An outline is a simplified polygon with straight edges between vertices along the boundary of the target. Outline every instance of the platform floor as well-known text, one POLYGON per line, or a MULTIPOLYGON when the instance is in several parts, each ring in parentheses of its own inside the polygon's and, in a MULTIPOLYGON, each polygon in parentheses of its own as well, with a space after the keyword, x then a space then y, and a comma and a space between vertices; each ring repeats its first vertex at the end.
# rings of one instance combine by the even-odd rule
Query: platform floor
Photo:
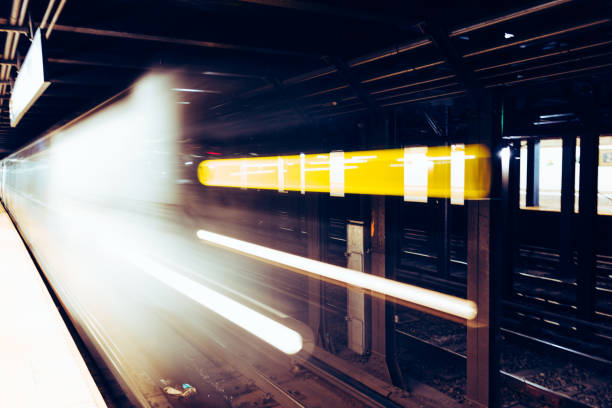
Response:
POLYGON ((16 230, 4 208, 0 204, 0 406, 13 408, 30 407, 47 407, 72 408, 107 407, 90 373, 52 299, 16 230))

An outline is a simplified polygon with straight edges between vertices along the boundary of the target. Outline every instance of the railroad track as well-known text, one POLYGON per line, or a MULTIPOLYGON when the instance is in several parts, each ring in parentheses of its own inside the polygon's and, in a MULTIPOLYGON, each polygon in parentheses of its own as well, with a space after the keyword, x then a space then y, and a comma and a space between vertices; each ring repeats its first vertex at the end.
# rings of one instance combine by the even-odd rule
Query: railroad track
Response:
POLYGON ((186 353, 182 363, 184 375, 197 387, 199 382, 214 388, 227 402, 227 408, 254 406, 261 407, 274 407, 278 406, 296 408, 338 406, 354 407, 397 408, 402 406, 376 391, 357 381, 318 358, 305 353, 288 356, 273 350, 268 346, 260 344, 253 344, 236 337, 235 332, 223 334, 224 328, 211 328, 209 323, 208 332, 197 322, 178 322, 171 316, 159 315, 190 347, 191 351, 186 353))
MULTIPOLYGON (((551 390, 536 383, 519 376, 500 370, 501 380, 502 386, 514 391, 519 394, 528 396, 535 401, 539 401, 542 407, 547 406, 575 408, 588 408, 590 405, 585 404, 565 394, 551 390)), ((406 350, 405 352, 412 355, 427 356, 431 357, 428 361, 432 360, 442 361, 455 367, 464 367, 467 359, 465 355, 446 347, 442 347, 432 342, 401 330, 396 331, 401 338, 400 342, 406 350)), ((436 370, 435 365, 428 365, 428 369, 432 371, 436 370)))

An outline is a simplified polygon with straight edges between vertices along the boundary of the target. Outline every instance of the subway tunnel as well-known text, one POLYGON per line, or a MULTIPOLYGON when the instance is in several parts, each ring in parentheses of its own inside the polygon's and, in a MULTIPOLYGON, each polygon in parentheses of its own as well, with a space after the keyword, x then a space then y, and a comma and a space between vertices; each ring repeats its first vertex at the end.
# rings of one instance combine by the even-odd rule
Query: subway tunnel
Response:
POLYGON ((609 2, 568 0, 503 2, 377 1, 178 0, 83 2, 68 0, 10 0, 0 7, 0 198, 0 323, 0 407, 53 407, 606 407, 612 405, 612 81, 612 10, 609 2))

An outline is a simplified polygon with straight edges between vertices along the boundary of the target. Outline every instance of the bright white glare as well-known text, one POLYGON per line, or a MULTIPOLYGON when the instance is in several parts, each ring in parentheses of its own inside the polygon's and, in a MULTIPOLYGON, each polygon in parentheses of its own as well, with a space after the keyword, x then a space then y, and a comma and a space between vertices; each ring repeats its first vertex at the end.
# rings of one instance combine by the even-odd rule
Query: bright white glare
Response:
POLYGON ((178 104, 182 104, 186 105, 190 104, 190 102, 182 101, 176 103, 178 104))
POLYGON ((433 167, 433 162, 429 161, 427 157, 427 147, 406 147, 404 150, 403 164, 404 162, 404 201, 427 202, 427 196, 428 174, 431 165, 433 167))
POLYGON ((179 133, 179 117, 177 108, 168 92, 172 79, 163 75, 153 75, 142 79, 127 97, 59 131, 50 139, 48 180, 50 186, 44 201, 57 208, 64 208, 75 200, 120 209, 130 208, 131 203, 149 201, 173 204, 178 202, 177 191, 173 181, 179 178, 175 166, 169 158, 177 156, 176 150, 177 146, 176 137, 179 133), (108 165, 108 157, 113 157, 113 165, 108 165), (146 166, 143 161, 151 161, 146 166))
POLYGON ((508 32, 504 33, 504 37, 505 39, 509 39, 514 37, 514 34, 510 33, 506 33, 508 32))
POLYGON ((203 93, 207 91, 203 90, 197 89, 181 88, 172 88, 173 91, 186 92, 199 93, 203 93))
POLYGON ((297 332, 262 314, 236 301, 210 289, 203 285, 183 275, 149 260, 145 258, 132 259, 145 271, 163 283, 190 298, 203 306, 247 331, 286 354, 295 354, 303 348, 303 337, 297 332))
POLYGON ((506 147, 502 148, 499 154, 503 161, 508 161, 510 157, 510 149, 509 147, 506 147))
POLYGON ((304 153, 300 153, 300 191, 303 196, 305 193, 305 184, 306 186, 305 179, 305 155, 304 153))
POLYGON ((572 116, 574 114, 570 113, 560 113, 558 114, 551 114, 539 115, 540 119, 548 119, 555 118, 572 116))
POLYGON ((458 145, 451 145, 451 152, 450 156, 451 168, 451 204, 464 204, 465 172, 465 163, 466 157, 464 144, 458 145))
POLYGON ((306 258, 247 242, 199 229, 197 233, 198 238, 213 244, 280 265, 365 289, 446 313, 470 320, 476 316, 477 312, 476 305, 471 301, 384 278, 306 258))
POLYGON ((344 151, 334 151, 330 153, 330 171, 329 175, 330 179, 330 195, 338 197, 344 197, 345 180, 344 167, 344 151))
POLYGON ((183 163, 188 166, 188 165, 192 165, 194 163, 191 161, 186 161, 188 162, 183 163))

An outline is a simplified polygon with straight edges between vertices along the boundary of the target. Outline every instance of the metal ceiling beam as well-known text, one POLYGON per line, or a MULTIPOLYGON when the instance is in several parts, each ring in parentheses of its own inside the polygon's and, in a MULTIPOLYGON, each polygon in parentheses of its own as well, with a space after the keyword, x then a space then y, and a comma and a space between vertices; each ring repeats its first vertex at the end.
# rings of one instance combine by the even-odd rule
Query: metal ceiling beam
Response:
MULTIPOLYGON (((27 35, 29 30, 25 27, 18 27, 13 25, 9 25, 5 23, 1 24, 0 25, 0 32, 14 33, 27 35)), ((2 21, 6 21, 6 19, 2 19, 2 21)))
POLYGON ((192 68, 191 69, 179 68, 178 64, 175 66, 170 64, 158 67, 143 63, 141 64, 135 63, 129 64, 119 61, 105 61, 81 58, 62 58, 48 57, 47 62, 55 64, 89 66, 105 68, 124 69, 141 71, 145 71, 159 69, 163 70, 166 69, 183 72, 187 74, 191 74, 209 76, 234 78, 257 79, 264 79, 264 76, 238 72, 226 72, 215 70, 209 70, 206 66, 200 69, 192 68))
POLYGON ((330 65, 335 67, 340 75, 353 91, 365 107, 373 114, 375 113, 378 108, 376 101, 372 97, 364 86, 344 60, 338 57, 325 57, 324 60, 330 65))
POLYGON ((416 102, 420 102, 428 100, 433 100, 437 99, 448 98, 458 96, 464 94, 465 92, 464 90, 455 91, 439 94, 428 96, 410 99, 397 101, 398 102, 392 102, 380 105, 383 107, 387 107, 416 102))
MULTIPOLYGON (((180 38, 149 34, 135 33, 113 30, 95 28, 56 24, 53 30, 64 32, 95 36, 126 39, 182 45, 240 51, 276 55, 313 58, 320 58, 322 55, 297 51, 281 49, 259 47, 211 41, 184 38, 180 38)), ((28 34, 28 29, 24 27, 19 27, 8 25, 8 19, 4 18, 0 18, 0 32, 3 26, 7 30, 28 34)))
POLYGON ((431 21, 420 25, 421 30, 430 38, 446 60, 448 64, 454 71, 458 80, 463 85, 470 95, 479 98, 485 91, 472 70, 468 68, 462 58, 456 51, 451 42, 446 30, 431 21))
POLYGON ((464 54, 462 57, 466 58, 483 54, 526 43, 543 39, 553 37, 588 28, 608 23, 612 20, 609 18, 604 18, 578 25, 568 27, 552 32, 542 34, 521 40, 501 44, 496 46, 483 49, 464 54))
POLYGON ((447 136, 445 131, 439 126, 437 122, 427 111, 423 111, 424 116, 427 123, 435 134, 442 139, 446 137, 447 136))
POLYGON ((346 7, 337 7, 327 4, 296 0, 238 0, 238 2, 292 10, 330 16, 374 22, 382 24, 394 24, 404 26, 408 24, 415 24, 419 22, 421 17, 414 14, 410 17, 402 16, 402 14, 394 14, 357 10, 346 7))
POLYGON ((276 55, 299 57, 317 58, 321 56, 303 52, 280 49, 258 47, 227 43, 192 39, 180 38, 120 31, 94 28, 63 25, 56 24, 53 30, 64 32, 87 35, 104 37, 146 41, 209 48, 213 48, 237 51, 276 55))
POLYGON ((555 78, 560 76, 567 75, 575 74, 578 76, 584 75, 586 72, 594 70, 607 68, 606 72, 612 69, 612 63, 607 63, 605 64, 601 64, 585 67, 549 74, 539 75, 532 77, 519 79, 511 81, 503 82, 487 85, 486 84, 486 88, 492 88, 502 86, 512 85, 531 81, 541 79, 543 80, 555 78))
POLYGON ((612 44, 612 40, 606 40, 593 43, 584 44, 570 48, 543 54, 539 50, 537 54, 530 57, 515 59, 508 61, 489 66, 482 67, 474 70, 474 72, 481 72, 501 68, 508 66, 512 66, 525 63, 547 58, 567 54, 571 54, 598 47, 603 47, 612 44))
POLYGON ((494 18, 451 31, 449 35, 453 37, 472 32, 484 28, 508 21, 548 9, 554 7, 571 2, 573 0, 554 0, 548 2, 507 14, 494 18))
POLYGON ((295 103, 295 98, 291 97, 288 93, 285 86, 276 78, 269 78, 268 82, 272 84, 276 90, 283 100, 287 101, 290 106, 295 113, 301 118, 304 123, 311 125, 312 123, 310 117, 306 114, 302 108, 295 103))
POLYGON ((0 65, 13 66, 17 66, 17 64, 16 60, 9 60, 2 58, 0 58, 0 65))

